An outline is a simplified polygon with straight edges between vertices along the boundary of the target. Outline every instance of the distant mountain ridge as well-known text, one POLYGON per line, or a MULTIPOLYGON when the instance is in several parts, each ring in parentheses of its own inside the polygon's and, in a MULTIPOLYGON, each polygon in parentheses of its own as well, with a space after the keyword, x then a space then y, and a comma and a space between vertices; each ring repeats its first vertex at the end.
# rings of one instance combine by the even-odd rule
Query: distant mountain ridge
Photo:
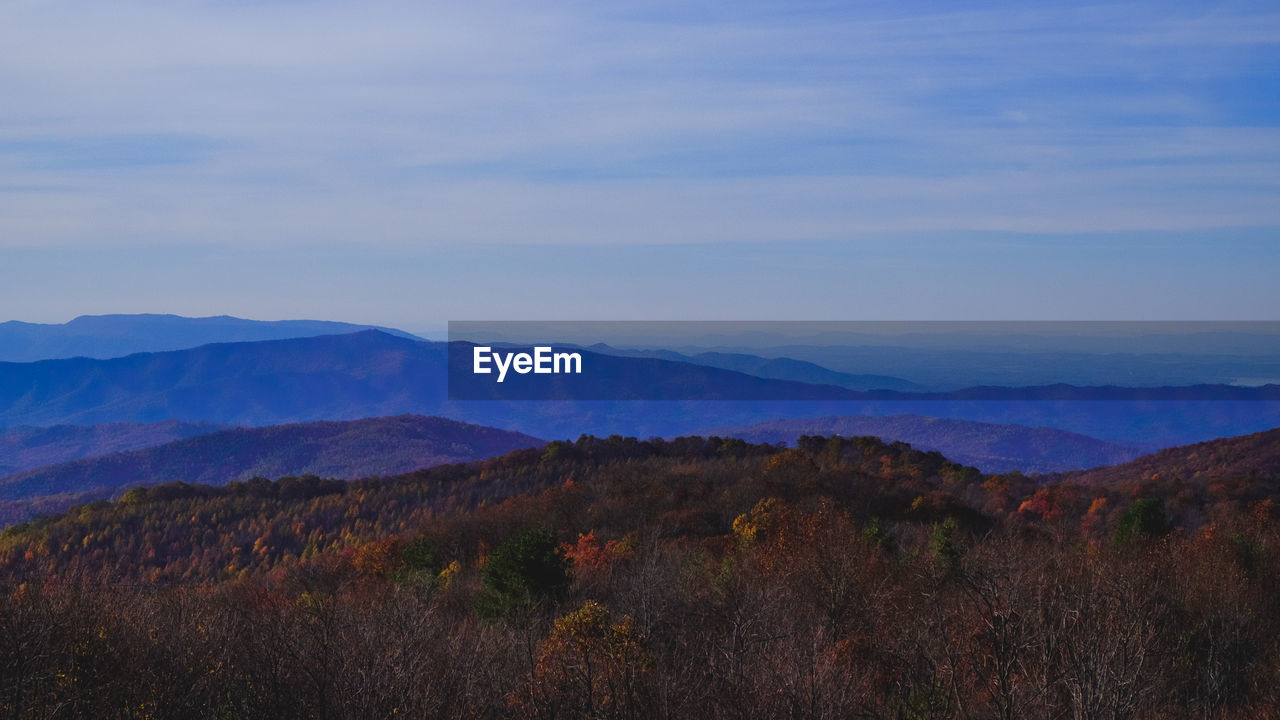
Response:
POLYGON ((224 424, 167 420, 156 423, 109 423, 93 425, 57 425, 50 427, 23 426, 0 430, 0 477, 25 470, 83 458, 153 446, 176 440, 226 429, 224 424))
POLYGON ((528 435, 436 417, 405 415, 349 421, 303 423, 254 428, 234 428, 174 441, 157 446, 74 461, 0 477, 0 500, 39 506, 44 513, 61 504, 108 498, 127 488, 176 481, 214 485, 258 477, 273 478, 311 474, 327 478, 349 479, 400 474, 438 465, 472 461, 545 444, 543 440, 528 435))
MULTIPOLYGON (((978 388, 952 393, 860 392, 841 387, 755 377, 741 372, 663 359, 618 357, 582 351, 590 374, 535 376, 557 384, 571 378, 577 387, 611 400, 519 402, 494 391, 492 379, 464 378, 480 391, 473 402, 448 400, 447 355, 454 346, 393 336, 373 329, 357 333, 254 342, 210 344, 191 349, 100 360, 84 358, 0 364, 0 426, 156 422, 172 419, 242 425, 258 425, 389 416, 407 413, 450 417, 551 439, 573 438, 584 433, 599 435, 672 436, 717 427, 733 427, 788 417, 912 414, 1031 426, 1050 426, 1121 444, 1153 449, 1215 437, 1244 434, 1280 425, 1280 387, 1080 388, 1063 385, 1035 388, 978 388)), ((525 390, 540 391, 533 375, 523 375, 525 390)), ((506 387, 518 390, 521 380, 509 377, 506 387)))
POLYGON ((643 357, 685 362, 741 372, 758 377, 837 386, 858 391, 885 390, 912 392, 922 391, 928 388, 902 378, 884 375, 839 372, 814 363, 784 357, 772 358, 742 353, 731 353, 711 351, 687 354, 669 350, 621 349, 602 344, 597 344, 585 348, 603 354, 625 357, 643 357))
POLYGON ((951 390, 977 386, 1039 386, 1061 382, 1079 386, 1123 385, 1152 387, 1206 384, 1254 385, 1280 381, 1280 355, 1275 334, 1254 337, 1207 334, 1198 336, 1201 350, 1193 353, 1185 340, 1155 351, 1164 344, 1133 339, 1133 350, 1114 342, 1093 342, 1088 338, 1064 338, 1050 350, 1032 343, 1024 347, 997 343, 986 349, 964 345, 910 346, 907 338, 883 344, 852 347, 838 344, 808 345, 685 347, 673 348, 694 357, 708 351, 763 354, 813 363, 836 372, 890 374, 936 390, 951 390))
POLYGON ((372 329, 407 338, 416 338, 411 334, 391 328, 331 321, 302 320, 260 321, 227 316, 189 317, 167 314, 114 314, 110 315, 80 316, 63 324, 45 324, 16 321, 0 322, 0 361, 21 362, 79 357, 107 359, 143 352, 159 352, 192 348, 212 343, 262 341, 348 333, 372 329))
POLYGON ((1113 464, 1132 460, 1141 454, 1140 450, 1075 433, 1052 428, 978 422, 967 420, 906 415, 884 417, 858 416, 782 419, 733 428, 714 428, 699 434, 735 437, 752 442, 785 442, 792 445, 802 435, 876 436, 886 442, 903 441, 920 450, 935 450, 952 460, 990 472, 1017 470, 1025 472, 1051 472, 1113 464))
POLYGON ((138 354, 102 360, 78 358, 22 363, 0 363, 0 425, 92 424, 106 422, 155 422, 171 418, 254 425, 392 415, 433 409, 443 400, 443 348, 370 329, 359 333, 255 342, 210 344, 186 350, 138 354))

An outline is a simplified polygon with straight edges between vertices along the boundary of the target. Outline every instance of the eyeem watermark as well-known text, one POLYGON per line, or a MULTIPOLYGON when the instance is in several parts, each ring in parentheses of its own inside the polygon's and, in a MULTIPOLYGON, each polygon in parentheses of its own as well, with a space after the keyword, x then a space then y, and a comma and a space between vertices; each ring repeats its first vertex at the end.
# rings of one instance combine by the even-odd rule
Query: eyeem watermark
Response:
POLYGON ((498 384, 504 382, 510 369, 521 375, 530 373, 539 374, 582 374, 582 355, 576 352, 554 352, 551 346, 535 346, 532 353, 494 351, 490 346, 474 346, 473 351, 473 374, 492 374, 496 367, 498 384))
POLYGON ((978 401, 1010 404, 1051 403, 1056 413, 1079 402, 1112 401, 1130 404, 1228 402, 1211 412, 1236 412, 1244 400, 1280 405, 1280 322, 981 322, 563 321, 451 321, 446 345, 447 399, 459 401, 778 401, 807 404, 786 409, 788 416, 917 413, 947 416, 978 401))

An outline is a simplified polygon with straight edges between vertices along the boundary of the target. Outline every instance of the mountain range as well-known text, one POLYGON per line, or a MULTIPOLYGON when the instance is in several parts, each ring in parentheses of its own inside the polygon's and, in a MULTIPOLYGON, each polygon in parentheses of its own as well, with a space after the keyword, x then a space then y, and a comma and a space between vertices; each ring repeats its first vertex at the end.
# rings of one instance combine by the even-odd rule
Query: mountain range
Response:
MULTIPOLYGON (((542 376, 588 384, 574 390, 576 397, 601 397, 595 401, 449 400, 446 384, 446 343, 418 341, 371 330, 349 334, 255 342, 210 344, 191 349, 98 360, 83 358, 0 364, 0 426, 182 421, 250 425, 365 418, 411 413, 445 416, 548 438, 575 437, 581 433, 674 436, 712 427, 733 427, 788 417, 912 414, 1061 429, 1123 445, 1152 449, 1280 426, 1280 387, 1080 388, 1064 385, 1035 388, 978 388, 946 393, 860 392, 841 387, 755 377, 741 372, 668 360, 582 353, 597 373, 578 376, 542 376)), ((492 394, 492 398, 521 397, 518 384, 513 395, 492 394)), ((479 385, 475 398, 493 390, 479 385)))
POLYGON ((106 422, 155 422, 168 419, 261 425, 288 422, 393 415, 437 406, 443 398, 443 353, 441 344, 427 344, 370 330, 351 334, 244 343, 216 343, 185 350, 137 354, 102 360, 83 358, 48 360, 31 363, 0 363, 0 425, 92 424, 106 422))
POLYGON ((0 466, 69 460, 0 476, 0 666, 11 669, 0 705, 19 715, 107 717, 127 706, 170 716, 305 717, 430 716, 533 717, 549 707, 573 716, 714 716, 727 706, 777 718, 817 707, 874 715, 1072 716, 1098 709, 1136 717, 1254 717, 1280 699, 1275 689, 1280 486, 1280 429, 1170 448, 1136 458, 1137 448, 1280 426, 1280 387, 1074 387, 889 388, 896 376, 845 376, 817 365, 739 354, 627 355, 582 348, 589 374, 533 377, 517 374, 501 389, 488 378, 446 376, 447 360, 470 349, 364 329, 355 333, 215 344, 112 358, 0 363, 0 423, 22 424, 0 432, 0 466))
POLYGON ((0 361, 27 362, 49 359, 80 357, 104 359, 144 352, 156 352, 185 349, 213 343, 259 341, 349 333, 375 328, 392 335, 411 338, 416 336, 393 328, 328 321, 305 320, 261 321, 225 316, 194 318, 164 314, 115 314, 111 315, 81 316, 63 324, 46 324, 15 321, 0 322, 0 361))
MULTIPOLYGON (((751 540, 752 534, 795 519, 785 511, 805 498, 835 497, 867 526, 863 542, 918 542, 918 534, 883 535, 885 526, 937 528, 945 517, 982 537, 995 521, 1042 525, 1047 531, 1025 537, 1061 547, 1052 531, 1067 531, 1098 540, 1122 531, 1143 502, 1157 514, 1141 531, 1157 536, 1178 527, 1193 530, 1224 518, 1237 523, 1241 508, 1271 519, 1280 496, 1280 434, 1278 430, 1169 449, 1106 470, 1039 478, 990 476, 934 453, 866 437, 811 436, 794 449, 695 436, 669 440, 587 436, 468 463, 451 464, 346 484, 309 476, 207 485, 173 481, 13 527, 0 534, 0 577, 42 562, 47 567, 97 566, 116 575, 205 581, 238 577, 247 566, 260 572, 324 549, 340 555, 365 548, 375 569, 379 540, 429 527, 437 549, 471 545, 484 554, 483 536, 509 534, 512 527, 557 527, 564 538, 583 538, 577 549, 599 551, 589 530, 620 537, 649 523, 651 531, 709 537, 732 531, 738 543, 708 545, 722 549, 751 540), (484 519, 470 526, 467 517, 484 519)), ((365 426, 435 424, 446 433, 476 430, 427 418, 392 418, 365 426)), ((272 430, 278 433, 329 434, 330 428, 304 426, 272 430)), ((340 436, 356 427, 337 423, 340 436)), ((599 563, 602 555, 585 553, 585 559, 599 563)))
MULTIPOLYGON (((0 475, 0 503, 9 522, 21 520, 36 512, 52 512, 76 502, 108 497, 130 487, 178 480, 218 485, 255 476, 270 477, 310 474, 347 479, 397 473, 448 462, 476 459, 543 442, 532 436, 435 418, 408 415, 347 421, 328 421, 249 428, 229 428, 215 424, 171 421, 149 424, 117 423, 89 426, 22 427, 0 432, 0 465, 15 468, 0 475)), ((841 417, 777 420, 740 428, 717 428, 702 433, 769 443, 790 442, 805 434, 875 435, 889 441, 905 441, 925 450, 935 450, 991 473, 1015 469, 1031 472, 1049 472, 1116 463, 1136 457, 1138 451, 1066 431, 913 416, 878 417, 841 417)))

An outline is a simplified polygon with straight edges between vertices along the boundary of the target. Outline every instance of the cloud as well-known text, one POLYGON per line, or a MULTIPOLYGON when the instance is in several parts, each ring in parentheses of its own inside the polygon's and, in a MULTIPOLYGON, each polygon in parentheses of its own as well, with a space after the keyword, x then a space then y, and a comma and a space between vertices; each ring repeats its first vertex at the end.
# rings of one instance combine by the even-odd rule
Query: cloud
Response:
POLYGON ((0 232, 0 246, 99 245, 530 243, 625 244, 842 240, 873 233, 928 231, 1086 232, 1280 226, 1276 195, 1280 174, 1280 106, 1252 97, 1273 91, 1280 18, 1265 2, 1184 8, 1156 2, 1069 6, 735 3, 601 3, 241 2, 18 2, 0 8, 0 232))

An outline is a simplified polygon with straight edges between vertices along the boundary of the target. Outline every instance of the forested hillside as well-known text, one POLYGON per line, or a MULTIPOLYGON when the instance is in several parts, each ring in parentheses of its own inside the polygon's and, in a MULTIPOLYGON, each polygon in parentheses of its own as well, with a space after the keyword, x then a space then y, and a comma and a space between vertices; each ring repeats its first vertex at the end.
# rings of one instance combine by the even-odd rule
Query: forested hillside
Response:
POLYGON ((108 423, 96 425, 59 425, 47 427, 22 426, 0 429, 0 477, 29 469, 95 456, 154 446, 175 440, 209 433, 223 429, 227 426, 211 423, 169 420, 155 423, 108 423))
POLYGON ((926 417, 918 415, 895 415, 886 417, 846 416, 782 419, 733 428, 716 428, 708 433, 740 438, 752 442, 794 442, 803 435, 875 436, 888 441, 904 441, 920 449, 935 450, 958 462, 974 466, 988 472, 1019 470, 1025 472, 1051 472, 1115 464, 1133 459, 1140 454, 1136 449, 1079 434, 1051 428, 980 422, 962 419, 926 417))
POLYGON ((1194 481, 1263 480, 1280 476, 1280 428, 1238 437, 1221 439, 1166 449, 1123 464, 1098 468, 1065 476, 1076 482, 1088 484, 1108 484, 1137 479, 1149 480, 1172 479, 1194 481))
POLYGON ((32 511, 51 512, 78 502, 114 497, 126 488, 176 482, 222 485, 237 480, 311 474, 328 478, 347 479, 397 474, 428 467, 491 457, 517 449, 542 445, 544 441, 522 434, 435 417, 406 415, 350 421, 304 423, 256 428, 234 428, 167 443, 155 447, 85 459, 0 477, 0 521, 27 519, 32 511))
POLYGON ((1280 705, 1280 541, 1275 478, 1221 486, 1207 477, 1153 485, 1133 476, 1106 482, 1037 484, 1019 474, 987 475, 931 454, 869 438, 804 437, 793 450, 717 438, 664 441, 583 438, 474 463, 441 467, 392 478, 343 483, 307 477, 209 487, 175 484, 133 491, 117 503, 98 503, 6 530, 0 538, 1 622, 4 712, 19 717, 127 716, 330 718, 388 717, 821 718, 1258 718, 1280 705))

